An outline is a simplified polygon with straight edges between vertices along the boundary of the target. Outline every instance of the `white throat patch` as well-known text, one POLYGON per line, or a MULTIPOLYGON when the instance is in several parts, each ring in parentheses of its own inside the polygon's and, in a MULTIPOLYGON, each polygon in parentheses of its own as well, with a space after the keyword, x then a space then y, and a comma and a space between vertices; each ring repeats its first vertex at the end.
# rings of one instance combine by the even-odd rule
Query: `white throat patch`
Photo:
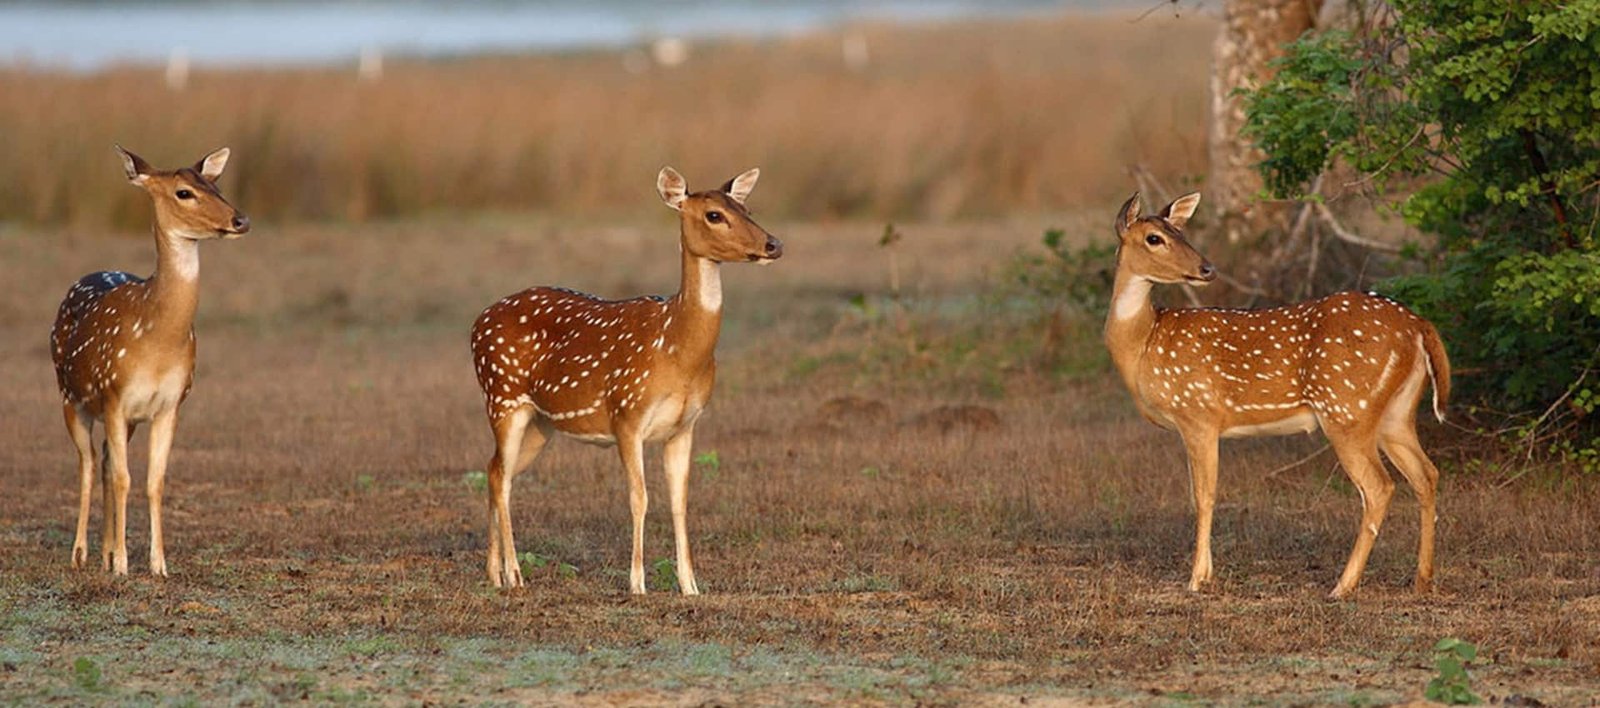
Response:
POLYGON ((1141 277, 1134 277, 1127 284, 1123 291, 1117 295, 1113 305, 1114 317, 1119 320, 1125 320, 1137 316, 1141 310, 1148 306, 1150 292, 1152 285, 1151 281, 1141 277))
POLYGON ((197 241, 180 237, 172 239, 168 246, 171 256, 170 262, 175 266, 170 276, 185 280, 193 280, 198 277, 199 267, 199 245, 197 241))
POLYGON ((718 311, 722 303, 722 289, 720 281, 720 271, 717 263, 701 257, 698 261, 700 284, 697 296, 702 307, 709 311, 718 311))

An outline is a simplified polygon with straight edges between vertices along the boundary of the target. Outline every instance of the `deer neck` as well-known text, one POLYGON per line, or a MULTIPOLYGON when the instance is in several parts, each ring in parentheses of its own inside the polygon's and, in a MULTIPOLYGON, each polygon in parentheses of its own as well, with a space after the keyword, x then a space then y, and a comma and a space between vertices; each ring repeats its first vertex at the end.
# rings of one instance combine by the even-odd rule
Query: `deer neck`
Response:
POLYGON ((669 354, 680 361, 691 365, 708 361, 712 358, 720 330, 722 306, 722 290, 719 264, 712 260, 692 255, 685 249, 682 254, 682 285, 679 293, 668 304, 669 321, 665 333, 669 354))
POLYGON ((158 223, 155 229, 155 238, 157 250, 157 264, 154 274, 145 282, 149 295, 143 318, 152 334, 187 337, 192 328, 198 300, 199 242, 175 234, 158 223))
POLYGON ((1131 390, 1137 392, 1136 375, 1138 363, 1144 352, 1156 322, 1156 312, 1149 297, 1153 282, 1119 267, 1114 281, 1111 302, 1105 328, 1105 339, 1114 363, 1125 383, 1131 390))

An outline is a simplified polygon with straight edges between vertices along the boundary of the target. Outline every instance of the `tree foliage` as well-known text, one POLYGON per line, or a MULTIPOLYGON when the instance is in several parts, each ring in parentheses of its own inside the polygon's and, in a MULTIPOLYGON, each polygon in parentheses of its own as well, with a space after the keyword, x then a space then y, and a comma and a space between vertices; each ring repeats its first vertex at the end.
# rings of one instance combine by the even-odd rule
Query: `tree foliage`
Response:
POLYGON ((1247 131, 1268 156, 1260 166, 1270 192, 1295 197, 1337 161, 1360 173, 1364 187, 1395 202, 1407 222, 1438 237, 1433 252, 1417 253, 1418 273, 1388 281, 1380 288, 1413 306, 1443 329, 1464 392, 1497 411, 1527 413, 1525 433, 1543 435, 1553 427, 1565 433, 1567 450, 1575 432, 1591 452, 1595 446, 1595 369, 1600 367, 1600 198, 1600 0, 1397 0, 1368 13, 1354 29, 1309 33, 1294 44, 1273 79, 1249 94, 1247 131))

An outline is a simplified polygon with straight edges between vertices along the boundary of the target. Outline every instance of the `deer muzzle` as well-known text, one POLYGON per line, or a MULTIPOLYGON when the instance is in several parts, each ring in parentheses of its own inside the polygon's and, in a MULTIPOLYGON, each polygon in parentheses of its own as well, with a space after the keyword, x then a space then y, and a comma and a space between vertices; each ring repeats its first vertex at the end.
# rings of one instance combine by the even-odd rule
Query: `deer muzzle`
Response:
POLYGON ((764 249, 763 254, 759 256, 753 256, 751 260, 759 264, 765 265, 783 256, 783 247, 781 242, 773 236, 768 235, 764 249))
POLYGON ((1196 274, 1185 276, 1185 280, 1197 283, 1209 283, 1215 280, 1217 276, 1216 268, 1208 261, 1201 264, 1197 270, 1196 274))
POLYGON ((250 220, 246 215, 236 213, 232 218, 228 226, 222 230, 224 237, 228 239, 237 238, 250 231, 250 220))

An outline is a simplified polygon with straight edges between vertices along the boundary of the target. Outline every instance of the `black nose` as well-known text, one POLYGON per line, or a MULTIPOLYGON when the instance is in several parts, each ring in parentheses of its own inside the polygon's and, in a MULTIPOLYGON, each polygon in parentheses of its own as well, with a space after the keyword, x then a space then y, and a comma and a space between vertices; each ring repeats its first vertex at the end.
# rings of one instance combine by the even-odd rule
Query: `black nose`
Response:
POLYGON ((1216 276, 1216 268, 1209 262, 1205 262, 1200 266, 1199 271, 1200 276, 1203 280, 1208 281, 1214 280, 1216 276))
POLYGON ((231 227, 235 233, 244 233, 248 231, 250 227, 250 222, 247 216, 241 214, 233 217, 231 221, 231 227))
POLYGON ((782 256, 783 248, 781 243, 775 238, 769 236, 765 246, 765 257, 775 259, 782 256))

